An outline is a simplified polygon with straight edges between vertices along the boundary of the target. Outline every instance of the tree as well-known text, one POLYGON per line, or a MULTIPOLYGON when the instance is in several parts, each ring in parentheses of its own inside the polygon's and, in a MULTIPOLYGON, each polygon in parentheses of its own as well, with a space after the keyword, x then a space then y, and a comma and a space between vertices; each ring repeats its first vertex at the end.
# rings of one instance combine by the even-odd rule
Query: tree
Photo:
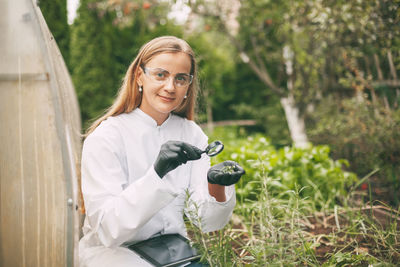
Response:
POLYGON ((231 93, 236 89, 232 84, 228 84, 224 81, 227 76, 232 76, 234 72, 235 62, 231 58, 228 47, 230 45, 217 37, 215 32, 210 33, 206 32, 189 35, 186 39, 190 44, 195 52, 197 57, 197 62, 199 73, 200 87, 201 87, 199 99, 199 108, 198 112, 199 116, 198 120, 201 122, 207 121, 209 130, 212 131, 213 126, 212 122, 216 119, 222 119, 228 114, 232 112, 229 106, 235 96, 236 95, 231 93), (215 45, 215 39, 219 40, 217 48, 215 45))
POLYGON ((68 65, 69 59, 69 47, 70 37, 69 26, 67 20, 67 0, 40 0, 39 5, 48 26, 55 39, 60 50, 65 60, 68 65))
POLYGON ((95 1, 83 0, 78 10, 78 15, 72 27, 71 34, 71 57, 72 77, 79 101, 81 109, 82 121, 85 122, 100 115, 104 109, 111 105, 113 97, 116 92, 116 87, 117 76, 113 62, 113 49, 112 45, 115 33, 112 24, 114 15, 109 12, 102 12, 97 9, 95 1))
MULTIPOLYGON (((247 65, 253 70, 260 80, 280 98, 285 111, 292 138, 295 144, 299 145, 303 145, 308 141, 304 129, 304 120, 300 115, 294 101, 293 92, 291 85, 294 83, 288 81, 287 85, 281 86, 278 81, 271 78, 271 71, 278 71, 283 69, 282 67, 286 62, 288 71, 290 71, 292 58, 290 58, 291 53, 286 53, 287 56, 284 62, 282 59, 282 48, 278 46, 276 41, 277 35, 267 27, 276 30, 280 25, 279 21, 274 21, 275 25, 270 25, 272 20, 270 16, 286 12, 289 7, 286 3, 271 4, 264 1, 246 1, 240 4, 240 12, 237 19, 240 26, 238 33, 231 29, 231 25, 235 25, 230 18, 235 17, 235 11, 231 7, 238 6, 226 1, 217 1, 205 4, 200 0, 195 2, 190 2, 193 12, 202 16, 209 20, 211 19, 213 24, 226 35, 236 48, 238 54, 247 65), (275 50, 271 57, 267 59, 265 57, 269 48, 266 44, 270 44, 275 50), (268 69, 267 64, 281 66, 274 69, 268 66, 268 69), (269 37, 275 38, 275 42, 266 39, 269 37), (275 13, 268 14, 265 10, 270 10, 275 13), (267 5, 274 5, 273 8, 267 9, 267 5), (276 49, 277 47, 279 52, 277 57, 276 49)), ((268 57, 272 54, 268 52, 268 57)), ((288 76, 293 75, 288 72, 288 76)))
MULTIPOLYGON (((324 95, 348 85, 340 83, 342 77, 347 74, 345 53, 353 55, 360 47, 360 40, 366 39, 371 32, 376 34, 378 27, 373 27, 374 16, 386 13, 378 11, 384 3, 387 11, 393 9, 396 5, 384 0, 380 1, 330 1, 316 0, 270 1, 258 0, 240 1, 240 8, 238 13, 232 1, 198 1, 188 1, 193 12, 202 17, 207 23, 212 24, 226 36, 236 48, 237 53, 271 92, 279 98, 285 112, 287 121, 293 142, 298 145, 303 145, 307 140, 305 128, 305 115, 324 95), (230 25, 232 16, 236 18, 240 26, 237 34, 230 25)), ((384 23, 380 23, 386 30, 391 28, 384 23)), ((395 14, 396 10, 391 10, 389 14, 395 14)))

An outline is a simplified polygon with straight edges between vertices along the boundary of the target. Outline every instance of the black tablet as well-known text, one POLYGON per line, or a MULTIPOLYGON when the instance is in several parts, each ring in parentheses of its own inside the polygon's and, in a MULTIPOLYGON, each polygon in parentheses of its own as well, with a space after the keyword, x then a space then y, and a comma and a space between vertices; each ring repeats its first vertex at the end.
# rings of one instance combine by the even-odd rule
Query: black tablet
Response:
POLYGON ((201 257, 198 253, 194 248, 190 246, 189 241, 184 237, 178 234, 167 234, 154 237, 140 242, 135 244, 129 245, 128 248, 134 251, 143 258, 155 266, 160 267, 168 267, 177 266, 197 260, 201 257))

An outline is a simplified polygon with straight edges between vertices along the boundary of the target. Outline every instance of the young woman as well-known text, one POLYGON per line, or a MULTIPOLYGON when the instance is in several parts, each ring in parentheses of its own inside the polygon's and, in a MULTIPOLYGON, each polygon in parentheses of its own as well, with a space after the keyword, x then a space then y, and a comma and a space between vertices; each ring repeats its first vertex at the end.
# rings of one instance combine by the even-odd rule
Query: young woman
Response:
POLYGON ((143 46, 128 70, 117 98, 106 114, 95 122, 89 129, 84 143, 82 155, 82 189, 86 211, 86 217, 83 229, 84 235, 79 243, 80 266, 147 266, 145 262, 133 252, 124 247, 124 244, 141 241, 160 234, 178 233, 186 237, 183 215, 187 191, 191 197, 189 203, 195 203, 198 215, 201 219, 201 229, 205 232, 221 229, 230 219, 235 203, 235 194, 234 185, 244 173, 243 169, 234 161, 227 161, 210 167, 209 157, 201 152, 208 144, 208 138, 193 121, 196 92, 196 64, 193 51, 184 40, 170 36, 163 36, 152 40, 143 46), (221 172, 225 166, 234 166, 234 171, 230 173, 221 172))

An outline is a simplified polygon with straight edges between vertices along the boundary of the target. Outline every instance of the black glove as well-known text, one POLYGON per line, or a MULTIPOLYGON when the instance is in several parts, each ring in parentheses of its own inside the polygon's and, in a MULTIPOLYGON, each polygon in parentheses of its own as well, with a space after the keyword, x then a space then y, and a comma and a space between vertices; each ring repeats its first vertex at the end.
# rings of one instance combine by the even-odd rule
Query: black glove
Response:
POLYGON ((242 175, 246 174, 245 173, 244 169, 237 163, 233 161, 226 161, 213 166, 209 169, 207 174, 208 182, 212 184, 217 184, 226 186, 234 184, 238 182, 242 175))
POLYGON ((170 171, 178 167, 179 165, 184 164, 189 160, 195 160, 200 159, 202 152, 200 149, 187 143, 179 141, 168 141, 161 146, 159 154, 154 164, 154 168, 156 172, 159 176, 161 178, 170 171))

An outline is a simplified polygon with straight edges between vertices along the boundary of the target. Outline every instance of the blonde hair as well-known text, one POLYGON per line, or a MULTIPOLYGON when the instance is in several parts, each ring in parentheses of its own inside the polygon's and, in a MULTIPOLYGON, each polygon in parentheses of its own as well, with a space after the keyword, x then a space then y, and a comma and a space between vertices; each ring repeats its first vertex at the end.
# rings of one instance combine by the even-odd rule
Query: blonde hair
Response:
POLYGON ((191 59, 191 70, 190 72, 193 76, 193 81, 190 85, 187 92, 187 97, 173 113, 179 116, 184 117, 190 120, 194 120, 194 113, 196 97, 198 88, 197 81, 197 71, 195 58, 193 50, 187 42, 179 38, 172 36, 162 36, 154 39, 143 45, 139 51, 139 53, 129 67, 123 80, 123 83, 119 90, 117 97, 111 107, 107 109, 105 114, 93 122, 86 132, 86 136, 93 132, 100 123, 108 118, 108 117, 130 112, 136 108, 141 104, 142 95, 139 91, 137 80, 138 69, 145 66, 155 55, 162 53, 174 53, 183 52, 189 55, 191 59))

